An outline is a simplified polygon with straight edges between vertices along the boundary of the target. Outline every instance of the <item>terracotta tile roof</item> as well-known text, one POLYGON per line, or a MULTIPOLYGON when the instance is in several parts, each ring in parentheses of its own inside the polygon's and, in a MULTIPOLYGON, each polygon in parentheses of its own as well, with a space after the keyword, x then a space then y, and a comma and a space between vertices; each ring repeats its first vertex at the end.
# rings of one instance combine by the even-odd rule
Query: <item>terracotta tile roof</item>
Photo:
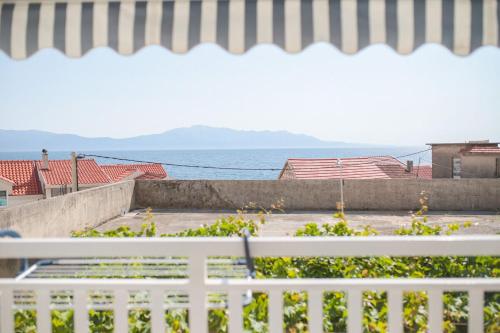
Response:
POLYGON ((101 165, 100 167, 113 182, 117 182, 125 179, 131 177, 135 179, 162 179, 169 178, 165 170, 161 164, 154 164, 123 164, 101 165))
POLYGON ((2 160, 0 163, 0 175, 14 182, 12 194, 13 196, 26 195, 38 195, 42 193, 40 184, 36 170, 34 161, 24 160, 2 160))
POLYGON ((397 165, 395 164, 391 165, 377 164, 377 165, 382 171, 388 175, 390 179, 408 179, 415 178, 426 179, 432 179, 432 166, 426 165, 414 166, 412 172, 406 172, 406 166, 401 164, 397 165))
POLYGON ((462 149, 461 151, 462 153, 479 154, 500 154, 500 148, 499 146, 491 145, 475 145, 462 149))
MULTIPOLYGON (((36 161, 37 168, 39 169, 44 182, 49 185, 68 185, 72 183, 71 160, 49 160, 49 169, 42 169, 42 161, 36 161)), ((110 183, 110 179, 108 177, 93 159, 83 159, 78 161, 78 180, 79 184, 105 184, 110 183)))
MULTIPOLYGON (((341 158, 342 168, 337 166, 338 159, 334 158, 314 159, 288 159, 280 178, 285 179, 360 179, 386 179, 409 178, 416 178, 416 168, 410 173, 405 171, 406 166, 401 162, 395 158, 390 156, 382 156, 380 157, 368 157, 346 158, 341 158)), ((427 173, 419 170, 418 178, 426 178, 427 173)))
POLYGON ((102 168, 102 164, 101 167, 111 180, 113 182, 122 181, 120 180, 129 179, 133 179, 138 175, 142 174, 142 173, 134 169, 127 170, 123 170, 120 172, 117 170, 110 173, 107 172, 107 168, 102 168), (113 175, 113 177, 110 176, 113 175))
POLYGON ((136 178, 136 179, 143 180, 148 180, 161 179, 165 179, 169 177, 164 177, 161 175, 155 174, 147 172, 137 177, 136 178))
POLYGON ((413 173, 416 177, 418 174, 418 178, 431 180, 432 178, 432 166, 430 165, 421 165, 419 166, 414 166, 412 174, 413 173))

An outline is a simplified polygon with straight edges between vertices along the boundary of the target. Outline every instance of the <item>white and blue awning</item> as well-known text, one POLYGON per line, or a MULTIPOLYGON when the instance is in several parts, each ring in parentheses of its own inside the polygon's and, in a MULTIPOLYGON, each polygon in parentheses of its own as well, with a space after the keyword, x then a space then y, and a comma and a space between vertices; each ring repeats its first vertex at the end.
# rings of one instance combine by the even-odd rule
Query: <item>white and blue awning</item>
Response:
POLYGON ((458 55, 466 55, 484 45, 500 46, 500 0, 155 0, 0 0, 0 49, 11 57, 17 59, 26 58, 43 48, 56 48, 71 57, 79 57, 95 47, 110 47, 123 55, 132 54, 147 45, 160 45, 176 53, 184 53, 201 43, 215 43, 232 53, 241 54, 258 44, 274 44, 291 53, 299 52, 315 42, 331 43, 343 52, 352 54, 372 44, 385 43, 401 54, 409 54, 424 43, 435 43, 443 45, 458 55))

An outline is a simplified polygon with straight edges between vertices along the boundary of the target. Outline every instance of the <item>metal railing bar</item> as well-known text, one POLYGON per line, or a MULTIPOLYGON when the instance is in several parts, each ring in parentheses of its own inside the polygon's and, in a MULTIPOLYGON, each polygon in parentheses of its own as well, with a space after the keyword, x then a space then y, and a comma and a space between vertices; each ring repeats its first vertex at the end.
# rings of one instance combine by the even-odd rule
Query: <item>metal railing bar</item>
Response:
MULTIPOLYGON (((498 255, 500 251, 500 234, 489 236, 382 236, 356 237, 271 237, 253 238, 248 240, 253 252, 253 257, 308 256, 439 256, 449 255, 466 256, 498 255)), ((201 250, 204 256, 226 256, 230 254, 236 257, 244 257, 244 251, 239 238, 210 238, 154 238, 132 239, 6 239, 0 240, 0 258, 22 258, 26 257, 63 258, 88 257, 94 258, 115 256, 120 257, 156 256, 160 253, 167 253, 172 256, 199 256, 201 250)))
MULTIPOLYGON (((299 288, 329 290, 362 289, 366 290, 379 289, 402 289, 406 291, 433 289, 454 290, 482 289, 488 291, 500 291, 500 278, 388 278, 375 279, 371 278, 345 279, 339 278, 337 279, 259 279, 255 280, 241 279, 206 279, 205 286, 208 291, 225 291, 233 288, 243 290, 250 288, 256 290, 284 289, 292 290, 299 288)), ((151 288, 162 288, 168 290, 187 290, 190 282, 188 279, 157 279, 153 280, 143 279, 27 279, 19 281, 12 279, 0 279, 0 288, 29 289, 49 288, 53 290, 83 289, 116 290, 126 289, 141 290, 151 288)))
MULTIPOLYGON (((97 259, 89 258, 61 259, 56 259, 51 261, 51 265, 60 265, 64 266, 73 265, 81 265, 111 264, 135 264, 139 263, 143 264, 152 265, 160 264, 167 265, 188 265, 188 259, 179 259, 167 257, 161 259, 157 258, 153 259, 149 258, 139 257, 137 258, 95 258, 97 259)), ((234 265, 245 266, 245 261, 240 259, 207 258, 207 265, 224 264, 230 264, 234 265)))
POLYGON ((158 288, 168 290, 187 290, 189 283, 189 279, 159 279, 155 280, 137 279, 52 279, 26 279, 18 281, 14 279, 0 279, 0 289, 33 289, 48 288, 54 291, 59 290, 79 290, 83 289, 88 290, 113 290, 128 289, 139 290, 151 288, 158 288))
POLYGON ((383 278, 377 279, 369 278, 347 279, 339 278, 337 279, 259 279, 255 280, 237 279, 207 279, 206 284, 208 290, 218 290, 223 291, 235 289, 245 290, 247 288, 251 288, 254 290, 273 290, 277 289, 286 290, 295 290, 298 288, 303 288, 309 290, 327 290, 344 291, 348 289, 371 290, 386 290, 391 289, 408 291, 431 290, 435 289, 446 290, 461 290, 482 289, 488 291, 500 291, 500 278, 391 278, 383 278))
POLYGON ((6 290, 2 289, 0 292, 0 332, 14 332, 14 328, 13 313, 12 307, 14 299, 12 290, 6 290))
POLYGON ((363 306, 362 301, 363 295, 361 290, 354 289, 350 289, 347 293, 347 306, 348 310, 347 327, 347 333, 363 333, 362 324, 362 318, 363 306))

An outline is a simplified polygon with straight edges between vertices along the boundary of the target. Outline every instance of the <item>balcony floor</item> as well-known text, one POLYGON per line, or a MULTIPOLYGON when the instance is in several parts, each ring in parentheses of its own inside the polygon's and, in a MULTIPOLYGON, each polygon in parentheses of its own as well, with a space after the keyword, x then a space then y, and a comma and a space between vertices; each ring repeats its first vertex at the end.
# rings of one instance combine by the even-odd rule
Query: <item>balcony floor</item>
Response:
MULTIPOLYGON (((228 211, 180 210, 165 210, 157 209, 152 211, 159 233, 175 233, 188 228, 196 228, 203 224, 213 223, 218 217, 235 213, 228 211)), ((472 227, 462 230, 457 234, 500 234, 500 213, 488 212, 429 212, 429 224, 438 224, 443 225, 451 223, 462 223, 468 221, 472 222, 472 227)), ((268 217, 267 222, 261 229, 261 236, 282 236, 293 235, 294 231, 309 222, 313 221, 320 224, 334 222, 331 212, 319 211, 301 212, 288 212, 284 214, 274 214, 268 217)), ((385 235, 389 235, 402 226, 411 224, 408 212, 385 211, 387 212, 351 211, 346 213, 350 225, 357 228, 370 224, 385 235)), ((134 230, 139 230, 143 222, 144 210, 137 210, 115 219, 107 222, 95 229, 102 231, 114 229, 122 225, 128 225, 134 230)), ((256 215, 248 214, 248 217, 256 218, 256 215)))

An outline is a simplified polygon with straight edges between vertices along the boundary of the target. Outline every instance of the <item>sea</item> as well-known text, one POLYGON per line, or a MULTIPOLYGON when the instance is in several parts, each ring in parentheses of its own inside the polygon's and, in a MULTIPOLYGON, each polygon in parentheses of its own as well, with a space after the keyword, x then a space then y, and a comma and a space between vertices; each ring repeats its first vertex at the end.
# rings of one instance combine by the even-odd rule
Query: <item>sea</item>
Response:
MULTIPOLYGON (((148 162, 165 163, 164 166, 169 176, 175 179, 212 179, 269 180, 278 178, 280 171, 288 158, 319 158, 381 156, 391 155, 403 161, 412 160, 415 166, 429 164, 431 163, 431 153, 428 151, 409 156, 404 156, 425 150, 429 147, 418 147, 361 148, 283 149, 229 149, 195 150, 115 151, 79 151, 78 154, 94 155, 148 162), (276 170, 233 170, 212 168, 210 167, 252 169, 278 169, 276 170), (178 166, 180 165, 188 165, 197 167, 178 166)), ((42 152, 0 152, 0 160, 39 160, 42 152)), ((69 159, 71 153, 67 151, 49 151, 49 159, 69 159)), ((130 162, 101 157, 88 157, 95 159, 100 164, 132 163, 130 162)))

